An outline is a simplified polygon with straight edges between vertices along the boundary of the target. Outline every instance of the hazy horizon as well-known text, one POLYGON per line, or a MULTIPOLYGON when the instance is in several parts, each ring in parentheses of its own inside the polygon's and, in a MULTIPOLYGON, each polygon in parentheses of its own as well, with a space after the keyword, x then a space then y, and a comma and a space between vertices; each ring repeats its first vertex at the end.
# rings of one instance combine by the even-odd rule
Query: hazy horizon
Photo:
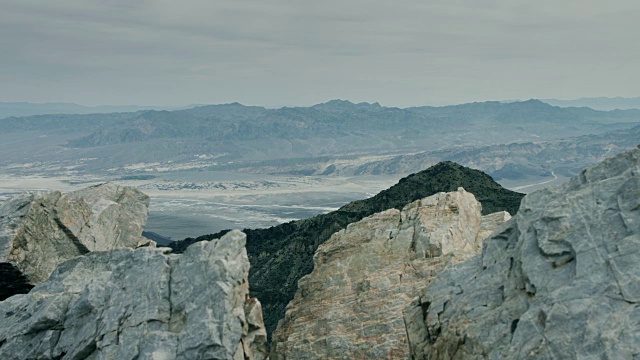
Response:
MULTIPOLYGON (((85 104, 77 102, 47 101, 40 102, 20 101, 5 101, 0 98, 0 104, 18 104, 41 105, 66 105, 79 106, 89 108, 107 108, 111 107, 116 108, 134 107, 145 108, 161 108, 167 110, 177 110, 191 108, 200 106, 219 105, 225 105, 238 103, 244 106, 256 106, 271 109, 276 109, 286 107, 309 107, 333 101, 347 101, 355 104, 364 103, 373 104, 377 103, 384 107, 395 107, 402 108, 426 106, 431 106, 438 107, 443 106, 460 105, 469 103, 490 102, 522 102, 532 100, 538 100, 544 102, 552 100, 560 102, 571 102, 601 100, 640 100, 640 97, 583 97, 572 99, 542 98, 520 99, 496 99, 476 101, 471 101, 464 103, 430 103, 414 104, 403 106, 399 106, 392 104, 384 104, 378 101, 368 101, 358 102, 347 99, 341 99, 337 98, 314 102, 307 104, 258 104, 244 103, 236 101, 221 103, 201 103, 179 104, 138 104, 134 103, 116 104, 108 104, 104 103, 92 104, 85 104)), ((555 106, 559 105, 549 104, 555 106)))

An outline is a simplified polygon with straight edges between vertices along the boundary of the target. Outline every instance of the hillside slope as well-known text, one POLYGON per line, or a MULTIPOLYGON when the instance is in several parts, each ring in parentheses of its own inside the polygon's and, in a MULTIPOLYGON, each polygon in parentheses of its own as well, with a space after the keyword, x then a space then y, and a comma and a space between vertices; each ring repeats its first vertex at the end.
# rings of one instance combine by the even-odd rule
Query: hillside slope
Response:
MULTIPOLYGON (((483 207, 483 214, 506 210, 512 214, 516 213, 521 199, 524 195, 503 188, 487 175, 477 170, 470 169, 451 162, 443 162, 428 169, 401 179, 397 184, 369 199, 352 202, 335 211, 307 219, 286 223, 266 229, 247 229, 243 230, 247 235, 247 250, 251 265, 249 276, 252 292, 251 296, 259 298, 263 305, 265 324, 269 335, 275 330, 278 320, 284 317, 285 307, 294 297, 299 279, 313 270, 313 256, 318 246, 326 241, 334 233, 350 224, 378 212, 391 208, 401 209, 413 201, 441 192, 456 191, 459 186, 474 194, 483 207)), ((190 245, 196 242, 218 238, 228 231, 174 242, 170 245, 176 253, 181 253, 190 245)))
POLYGON ((334 174, 345 176, 357 174, 394 174, 409 173, 446 159, 485 171, 498 180, 502 178, 515 179, 528 175, 549 176, 550 172, 569 177, 575 175, 588 166, 592 166, 615 154, 636 147, 640 138, 640 125, 627 129, 610 131, 602 134, 588 135, 558 140, 539 142, 527 142, 493 145, 481 147, 454 148, 435 151, 420 152, 415 154, 397 156, 382 160, 376 160, 356 166, 334 166, 334 174))

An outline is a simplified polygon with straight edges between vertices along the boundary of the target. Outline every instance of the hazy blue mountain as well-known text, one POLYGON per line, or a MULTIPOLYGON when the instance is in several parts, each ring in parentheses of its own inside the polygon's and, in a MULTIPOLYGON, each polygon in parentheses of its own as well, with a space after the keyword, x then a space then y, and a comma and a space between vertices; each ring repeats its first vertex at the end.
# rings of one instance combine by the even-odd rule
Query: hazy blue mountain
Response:
POLYGON ((629 109, 640 109, 640 97, 629 98, 619 97, 595 97, 591 98, 582 98, 573 100, 543 99, 542 101, 551 105, 563 107, 588 107, 597 110, 603 110, 605 111, 618 109, 622 110, 629 109))
POLYGON ((331 112, 340 113, 346 111, 360 111, 364 112, 373 111, 379 111, 382 107, 378 102, 372 104, 364 102, 355 104, 347 100, 332 100, 325 103, 323 103, 312 106, 312 108, 320 110, 327 112, 331 112))
POLYGON ((342 175, 388 174, 410 173, 444 160, 448 160, 479 169, 487 173, 497 180, 507 179, 515 180, 531 176, 551 176, 552 171, 557 175, 568 177, 575 175, 583 169, 625 150, 630 149, 640 144, 640 125, 629 129, 617 130, 599 134, 582 136, 542 142, 524 142, 476 147, 463 147, 432 151, 428 151, 407 155, 401 155, 345 168, 334 167, 334 173, 342 175))
POLYGON ((348 101, 335 100, 309 107, 288 107, 273 109, 238 104, 210 105, 175 111, 151 110, 133 112, 83 115, 43 115, 27 117, 13 117, 0 120, 0 149, 3 153, 0 166, 18 163, 53 162, 64 165, 72 163, 77 171, 98 171, 138 163, 190 164, 201 158, 216 160, 200 161, 199 168, 216 169, 259 161, 272 161, 303 158, 412 153, 464 146, 473 147, 529 141, 545 141, 591 134, 600 134, 617 129, 628 128, 640 123, 640 110, 597 111, 587 108, 564 108, 552 106, 537 100, 510 103, 488 102, 439 107, 416 107, 403 109, 366 103, 355 104, 348 101))
POLYGON ((57 102, 41 103, 19 102, 0 102, 0 118, 38 115, 53 114, 89 114, 102 113, 125 112, 132 112, 151 109, 158 110, 166 109, 167 110, 193 107, 197 105, 179 107, 146 106, 132 105, 114 105, 92 106, 85 106, 72 103, 57 102))

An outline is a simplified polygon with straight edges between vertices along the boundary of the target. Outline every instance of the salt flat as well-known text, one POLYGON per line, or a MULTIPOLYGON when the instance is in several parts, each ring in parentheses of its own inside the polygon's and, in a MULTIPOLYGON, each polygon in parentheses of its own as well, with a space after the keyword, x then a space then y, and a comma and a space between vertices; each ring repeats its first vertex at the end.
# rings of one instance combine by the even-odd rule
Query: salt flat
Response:
MULTIPOLYGON (((94 174, 80 174, 73 172, 60 172, 53 176, 0 173, 0 201, 9 195, 28 190, 49 190, 54 189, 66 192, 109 181, 138 188, 151 197, 149 219, 146 230, 175 240, 208 234, 231 228, 263 228, 332 211, 351 201, 372 196, 396 183, 401 175, 315 176, 276 175, 228 172, 185 170, 181 171, 150 172, 143 176, 135 176, 114 172, 94 174)), ((563 177, 553 178, 529 177, 517 181, 501 180, 501 185, 522 192, 530 192, 542 187, 557 185, 567 180, 563 177)))
POLYGON ((399 181, 399 176, 321 177, 291 176, 275 176, 248 174, 205 172, 187 173, 161 174, 150 180, 122 180, 117 177, 85 176, 58 176, 48 177, 31 175, 21 176, 0 174, 0 200, 11 194, 29 190, 49 190, 54 189, 66 192, 107 181, 114 181, 120 184, 138 188, 151 197, 149 221, 146 230, 175 239, 200 236, 229 228, 259 228, 308 217, 334 210, 351 201, 369 197, 399 181))

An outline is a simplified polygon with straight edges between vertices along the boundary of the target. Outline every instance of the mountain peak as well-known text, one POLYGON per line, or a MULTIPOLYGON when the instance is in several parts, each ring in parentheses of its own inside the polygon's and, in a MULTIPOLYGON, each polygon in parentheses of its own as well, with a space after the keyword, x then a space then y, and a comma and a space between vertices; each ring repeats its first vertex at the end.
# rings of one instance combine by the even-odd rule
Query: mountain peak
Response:
POLYGON ((508 104, 511 105, 529 108, 538 108, 536 109, 545 108, 552 108, 556 106, 554 106, 537 99, 528 99, 530 100, 521 101, 510 103, 508 104))
POLYGON ((334 111, 359 110, 375 110, 383 108, 378 102, 373 103, 363 102, 358 103, 354 103, 348 100, 335 99, 327 102, 318 104, 311 107, 323 111, 334 111))
POLYGON ((369 199, 350 203, 339 209, 346 211, 359 211, 370 210, 374 213, 391 208, 400 209, 409 202, 440 192, 447 192, 456 191, 460 186, 474 194, 484 207, 482 211, 484 215, 495 212, 505 210, 512 214, 517 212, 520 202, 524 194, 515 192, 505 189, 484 172, 466 167, 451 161, 443 161, 424 170, 401 179, 397 184, 369 199))

